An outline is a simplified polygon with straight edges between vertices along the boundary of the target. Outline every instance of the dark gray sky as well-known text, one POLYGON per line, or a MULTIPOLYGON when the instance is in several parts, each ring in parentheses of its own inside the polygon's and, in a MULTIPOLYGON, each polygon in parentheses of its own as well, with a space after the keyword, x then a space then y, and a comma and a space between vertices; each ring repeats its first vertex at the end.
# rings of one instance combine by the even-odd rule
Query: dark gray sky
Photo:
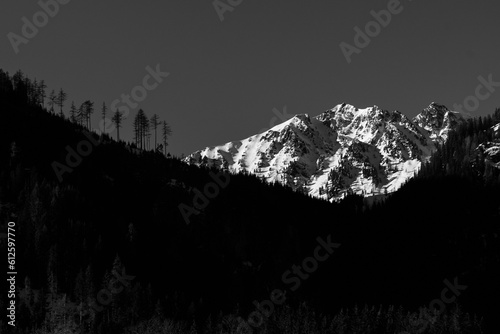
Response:
MULTIPOLYGON (((222 23, 211 0, 144 0, 72 1, 60 7, 59 12, 26 44, 19 45, 19 54, 15 53, 7 34, 11 32, 21 35, 23 15, 33 22, 33 15, 42 9, 36 1, 2 0, 0 7, 0 67, 12 73, 20 67, 28 76, 45 79, 50 89, 63 87, 77 104, 91 98, 99 107, 104 101, 108 104, 142 83, 148 65, 171 73, 139 106, 150 116, 157 113, 171 124, 174 132, 170 145, 171 152, 178 155, 213 145, 244 138, 270 125, 274 108, 281 110, 286 105, 288 114, 308 113, 313 116, 343 101, 361 107, 377 105, 385 109, 397 109, 412 117, 433 101, 452 106, 475 94, 479 75, 500 81, 499 0, 434 0, 401 0, 402 11, 358 54, 352 55, 352 62, 348 64, 339 46, 342 41, 354 45, 355 25, 363 29, 373 19, 369 11, 387 9, 389 1, 326 0, 322 1, 270 0, 244 0, 231 12, 225 12, 222 23)), ((472 115, 486 115, 500 105, 500 86, 473 111, 472 115)), ((132 111, 125 123, 122 137, 132 140, 132 119, 138 109, 132 111)), ((97 126, 98 114, 92 122, 97 126)))

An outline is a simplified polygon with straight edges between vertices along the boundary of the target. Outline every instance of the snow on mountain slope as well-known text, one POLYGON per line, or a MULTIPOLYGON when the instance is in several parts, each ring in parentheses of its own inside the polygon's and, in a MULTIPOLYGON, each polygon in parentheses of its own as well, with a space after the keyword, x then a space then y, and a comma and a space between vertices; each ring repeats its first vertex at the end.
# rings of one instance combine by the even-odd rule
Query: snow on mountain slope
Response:
POLYGON ((496 125, 492 127, 492 128, 494 132, 497 137, 500 136, 500 123, 496 125))
POLYGON ((449 110, 448 108, 442 105, 432 102, 430 106, 424 109, 420 114, 413 118, 413 122, 430 132, 432 139, 436 141, 447 140, 448 132, 456 127, 459 123, 472 117, 468 114, 449 110))
POLYGON ((495 167, 500 169, 500 123, 490 128, 493 130, 494 136, 493 141, 480 144, 477 149, 485 159, 485 161, 495 167))
POLYGON ((486 157, 487 161, 489 161, 494 167, 499 168, 500 168, 500 143, 496 142, 487 142, 489 143, 482 144, 480 145, 480 149, 482 148, 486 157))
POLYGON ((207 147, 188 156, 185 161, 192 164, 217 167, 232 172, 250 172, 270 182, 279 182, 299 191, 309 194, 315 197, 333 200, 344 197, 347 193, 354 193, 370 196, 393 192, 418 171, 422 162, 429 158, 435 147, 435 142, 445 141, 449 130, 466 117, 433 103, 412 120, 399 112, 383 110, 376 106, 360 109, 344 103, 337 106, 315 117, 304 114, 298 115, 262 133, 240 140, 213 147, 207 147))

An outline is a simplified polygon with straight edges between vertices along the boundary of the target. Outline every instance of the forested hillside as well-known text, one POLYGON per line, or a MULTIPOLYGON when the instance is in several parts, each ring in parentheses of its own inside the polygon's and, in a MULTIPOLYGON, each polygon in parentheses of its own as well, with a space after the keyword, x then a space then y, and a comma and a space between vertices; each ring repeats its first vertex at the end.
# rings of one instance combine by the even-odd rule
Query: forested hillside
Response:
MULTIPOLYGON (((158 333, 171 331, 197 333, 232 333, 238 326, 238 317, 245 319, 255 310, 254 301, 267 300, 273 288, 286 291, 286 300, 259 330, 266 333, 335 333, 340 332, 391 333, 425 327, 424 332, 480 333, 480 322, 486 329, 495 325, 500 295, 500 174, 491 157, 477 148, 482 144, 496 141, 494 125, 500 122, 500 111, 488 118, 470 120, 453 133, 417 176, 384 201, 370 206, 360 196, 349 196, 338 204, 314 199, 278 184, 270 185, 251 175, 231 175, 189 165, 158 150, 146 150, 147 146, 116 141, 106 134, 97 135, 67 116, 50 111, 31 94, 29 79, 14 79, 2 71, 0 78, 0 223, 3 232, 8 221, 16 221, 18 284, 16 333, 158 333), (340 247, 292 291, 282 274, 313 254, 321 237, 325 241, 329 235, 340 247), (456 280, 467 287, 434 321, 431 312, 412 313, 440 296, 446 281, 456 280), (179 208, 196 207, 196 195, 217 179, 221 185, 217 194, 195 213, 179 208), (68 171, 68 148, 87 153, 81 142, 92 143, 91 152, 73 161, 68 171), (486 300, 495 301, 496 307, 486 307, 486 300)), ((11 330, 3 317, 0 321, 1 331, 11 330)), ((6 298, 1 294, 0 308, 6 310, 6 298)), ((3 280, 0 289, 7 288, 3 280)))

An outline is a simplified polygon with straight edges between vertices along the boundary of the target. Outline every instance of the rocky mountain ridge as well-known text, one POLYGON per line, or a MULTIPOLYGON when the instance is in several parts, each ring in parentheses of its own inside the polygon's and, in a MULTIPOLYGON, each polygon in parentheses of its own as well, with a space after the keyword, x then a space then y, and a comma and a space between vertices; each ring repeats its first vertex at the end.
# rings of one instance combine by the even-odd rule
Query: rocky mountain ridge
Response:
POLYGON ((422 163, 429 159, 437 144, 445 141, 450 131, 470 116, 449 109, 436 103, 432 103, 414 118, 410 119, 399 111, 388 111, 375 106, 362 109, 343 103, 314 117, 304 114, 300 114, 268 130, 245 139, 231 142, 197 151, 185 158, 186 162, 197 165, 212 166, 232 172, 247 172, 260 177, 269 182, 279 182, 312 196, 329 200, 339 199, 350 193, 355 193, 367 196, 385 194, 395 191, 418 171, 422 163))

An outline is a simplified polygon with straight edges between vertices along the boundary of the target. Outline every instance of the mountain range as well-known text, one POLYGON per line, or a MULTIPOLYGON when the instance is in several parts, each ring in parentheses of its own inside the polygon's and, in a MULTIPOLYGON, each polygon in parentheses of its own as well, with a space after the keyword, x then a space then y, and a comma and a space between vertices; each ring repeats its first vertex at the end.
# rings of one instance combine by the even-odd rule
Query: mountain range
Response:
MULTIPOLYGON (((222 145, 210 147, 194 152, 185 158, 186 162, 200 166, 215 167, 234 173, 240 172, 253 174, 271 183, 276 182, 286 185, 297 191, 332 201, 340 199, 352 193, 368 196, 388 194, 397 190, 406 181, 417 173, 423 163, 427 162, 437 146, 446 141, 450 132, 471 116, 463 113, 450 110, 445 106, 433 102, 412 119, 397 111, 389 111, 375 106, 362 109, 345 103, 340 104, 314 117, 304 114, 299 114, 284 122, 266 131, 241 140, 232 141, 222 145)), ((497 152, 498 146, 485 145, 484 150, 490 153, 497 152)))
MULTIPOLYGON (((263 312, 262 333, 335 333, 339 332, 384 333, 418 332, 426 324, 426 332, 498 333, 499 307, 483 301, 500 299, 500 196, 500 132, 500 107, 492 115, 470 118, 433 103, 413 119, 375 107, 359 109, 344 103, 315 117, 299 115, 253 137, 204 150, 189 157, 190 164, 159 150, 145 149, 142 145, 113 139, 110 134, 91 132, 90 124, 44 107, 45 89, 19 72, 12 77, 0 69, 0 231, 6 231, 14 224, 19 269, 16 275, 16 328, 0 319, 0 333, 28 334, 69 333, 236 333, 241 323, 263 312), (435 313, 446 287, 467 287, 446 310, 435 313), (400 189, 374 205, 372 199, 356 195, 341 197, 351 192, 370 194, 388 192, 404 182, 400 189), (270 317, 266 315, 280 293, 285 298, 270 317), (199 167, 195 164, 230 170, 233 175, 199 167), (225 177, 224 187, 213 178, 225 177), (342 245, 330 254, 331 244, 342 245), (409 170, 420 170, 413 179, 409 170)), ((0 308, 8 309, 12 305, 7 294, 1 294, 0 308)), ((5 291, 13 284, 3 280, 0 290, 5 291)))

